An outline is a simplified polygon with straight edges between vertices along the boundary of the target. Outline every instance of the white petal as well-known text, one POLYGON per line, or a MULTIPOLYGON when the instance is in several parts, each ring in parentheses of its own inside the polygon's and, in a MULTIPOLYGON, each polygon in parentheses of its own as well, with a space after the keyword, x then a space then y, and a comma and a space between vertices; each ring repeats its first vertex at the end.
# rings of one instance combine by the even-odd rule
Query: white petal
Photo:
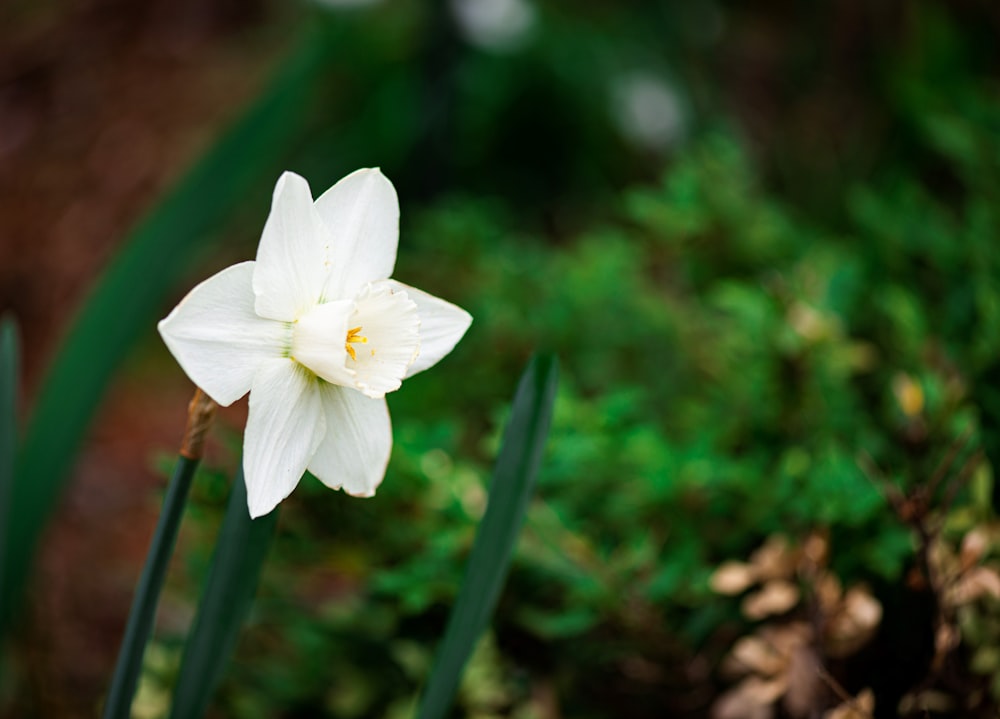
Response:
POLYGON ((356 309, 348 321, 349 328, 357 328, 363 342, 352 344, 354 355, 347 360, 346 365, 355 375, 354 386, 372 398, 382 397, 386 393, 398 389, 408 369, 418 354, 420 346, 419 323, 416 304, 410 300, 405 292, 397 291, 385 283, 376 283, 365 287, 355 299, 356 309))
POLYGON ((253 278, 253 289, 256 296, 255 308, 258 315, 278 320, 292 321, 318 302, 331 267, 330 256, 332 238, 314 206, 309 186, 305 179, 292 172, 285 172, 279 179, 274 190, 271 210, 264 227, 257 254, 257 264, 253 278))
POLYGON ((285 323, 261 318, 255 313, 252 280, 255 262, 249 261, 225 269, 196 286, 157 327, 169 349, 189 377, 218 404, 226 407, 249 391, 255 373, 263 361, 279 357, 288 352, 291 341, 291 328, 285 323))
POLYGON ((323 295, 325 300, 351 298, 368 282, 388 278, 392 273, 397 251, 399 210, 396 192, 390 181, 376 168, 358 170, 339 181, 316 200, 316 209, 333 237, 332 251, 330 257, 331 269, 323 295))
POLYGON ((392 436, 389 412, 384 399, 372 399, 353 389, 324 384, 321 391, 327 426, 327 433, 307 469, 328 486, 335 489, 343 487, 344 491, 354 496, 371 497, 384 477, 392 446, 392 436))
POLYGON ((294 325, 294 337, 292 347, 292 357, 307 367, 317 375, 329 382, 340 385, 354 386, 355 373, 346 367, 348 353, 346 346, 350 316, 355 312, 355 303, 351 300, 340 300, 316 306, 300 318, 294 325))
POLYGON ((420 349, 419 354, 406 373, 407 378, 434 365, 450 352, 464 335, 472 321, 471 315, 460 307, 422 291, 394 280, 389 280, 384 283, 397 291, 403 291, 417 306, 417 310, 420 320, 420 349))
POLYGON ((290 358, 264 361, 254 379, 249 402, 249 413, 245 432, 243 464, 250 516, 254 518, 268 513, 295 488, 325 434, 326 422, 319 391, 319 380, 290 358))

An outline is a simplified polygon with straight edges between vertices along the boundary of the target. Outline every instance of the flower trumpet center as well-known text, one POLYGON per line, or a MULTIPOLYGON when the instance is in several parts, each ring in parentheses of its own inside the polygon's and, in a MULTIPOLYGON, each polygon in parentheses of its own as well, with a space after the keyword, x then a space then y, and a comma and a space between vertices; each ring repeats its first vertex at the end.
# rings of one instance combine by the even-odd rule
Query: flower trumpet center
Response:
POLYGON ((360 335, 361 328, 363 327, 359 326, 348 330, 348 332, 345 343, 345 350, 350 356, 352 360, 357 361, 357 354, 355 349, 352 345, 357 343, 366 344, 368 343, 368 338, 360 335))
POLYGON ((387 284, 373 283, 366 286, 352 300, 337 300, 315 306, 295 321, 289 356, 327 382, 356 389, 371 397, 379 397, 398 388, 419 353, 420 341, 419 331, 420 323, 415 304, 404 291, 396 291, 387 284))

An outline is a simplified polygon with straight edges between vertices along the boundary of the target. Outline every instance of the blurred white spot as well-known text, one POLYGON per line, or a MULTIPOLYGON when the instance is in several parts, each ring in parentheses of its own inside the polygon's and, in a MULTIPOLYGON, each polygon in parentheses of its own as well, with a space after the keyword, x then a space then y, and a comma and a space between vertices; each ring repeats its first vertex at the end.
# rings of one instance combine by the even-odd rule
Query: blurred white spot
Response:
POLYGON ((523 0, 449 0, 452 12, 463 35, 468 42, 490 50, 503 50, 512 49, 523 42, 534 25, 536 17, 535 8, 523 0))
POLYGON ((664 150, 674 145, 683 138, 686 129, 684 112, 681 99, 673 86, 660 77, 647 72, 640 71, 621 76, 612 87, 613 111, 621 132, 634 145, 646 150, 664 150))

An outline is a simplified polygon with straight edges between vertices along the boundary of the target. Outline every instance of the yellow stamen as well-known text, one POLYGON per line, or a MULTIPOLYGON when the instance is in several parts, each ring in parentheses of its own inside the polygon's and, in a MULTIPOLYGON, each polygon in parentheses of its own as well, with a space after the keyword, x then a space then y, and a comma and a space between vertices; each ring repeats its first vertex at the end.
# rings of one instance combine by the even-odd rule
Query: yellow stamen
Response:
POLYGON ((345 348, 347 352, 353 360, 357 361, 357 357, 356 352, 352 344, 357 343, 367 343, 369 338, 359 335, 362 328, 360 326, 348 330, 348 332, 345 343, 345 348))

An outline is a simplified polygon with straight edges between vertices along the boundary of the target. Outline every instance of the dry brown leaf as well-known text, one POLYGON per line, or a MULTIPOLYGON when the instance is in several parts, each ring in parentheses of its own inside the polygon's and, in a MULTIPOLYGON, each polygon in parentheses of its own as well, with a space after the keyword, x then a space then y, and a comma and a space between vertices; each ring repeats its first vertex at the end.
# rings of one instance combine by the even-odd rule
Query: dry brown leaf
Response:
POLYGON ((817 579, 814 585, 814 591, 821 612, 826 615, 836 612, 842 599, 843 592, 841 583, 838 577, 831 572, 823 572, 817 579))
POLYGON ((988 595, 996 599, 1000 599, 1000 576, 994 568, 985 566, 977 566, 964 573, 961 577, 947 592, 945 598, 946 603, 956 607, 970 603, 984 596, 988 595))
POLYGON ((786 673, 788 687, 783 699, 784 708, 793 717, 809 717, 820 702, 825 686, 822 682, 820 673, 821 665, 820 659, 812 648, 803 644, 798 646, 792 651, 786 673))
POLYGON ((813 531, 807 538, 803 545, 802 552, 803 558, 810 564, 812 569, 818 569, 825 566, 828 560, 829 554, 829 539, 825 534, 813 531))
POLYGON ((987 551, 990 545, 990 539, 987 527, 977 526, 964 535, 960 551, 960 560, 962 569, 966 570, 977 564, 987 551))
POLYGON ((868 631, 877 627, 882 617, 882 604, 864 588, 859 586, 855 586, 848 590, 844 598, 844 612, 858 628, 868 631))
POLYGON ((955 701, 952 696, 941 691, 933 690, 925 690, 918 693, 911 693, 904 695, 899 704, 898 711, 900 715, 908 715, 915 714, 921 716, 929 715, 931 713, 946 713, 955 710, 955 701))
POLYGON ((752 672, 766 676, 773 676, 783 672, 788 662, 788 657, 780 653, 773 643, 758 635, 754 635, 739 639, 731 650, 728 661, 728 668, 739 674, 744 674, 752 672))
POLYGON ((777 651, 789 656, 800 646, 810 643, 813 637, 813 631, 811 625, 802 621, 798 621, 772 627, 765 627, 761 629, 761 635, 775 647, 777 651))
POLYGON ((826 635, 826 649, 828 654, 837 658, 842 658, 854 653, 872 637, 882 619, 882 604, 862 587, 852 587, 845 595, 840 608, 828 621, 826 635))
POLYGON ((961 634, 959 630, 954 624, 942 623, 935 633, 935 651, 937 655, 942 656, 957 648, 961 641, 961 634))
POLYGON ((940 539, 937 539, 929 544, 928 549, 928 562, 933 569, 940 575, 952 574, 957 571, 958 559, 950 546, 940 539))
POLYGON ((743 695, 748 701, 762 705, 773 704, 787 691, 787 681, 782 677, 771 679, 765 679, 758 677, 749 677, 741 683, 743 695))
POLYGON ((713 719, 771 719, 774 715, 774 703, 784 694, 786 686, 783 679, 767 680, 752 676, 745 679, 736 686, 720 696, 712 706, 711 715, 713 719))
POLYGON ((875 704, 874 694, 871 689, 865 689, 853 699, 827 711, 823 715, 823 719, 870 719, 873 715, 875 704))
POLYGON ((759 580, 764 581, 772 579, 786 579, 793 576, 798 559, 798 553, 790 547, 788 543, 783 537, 775 535, 768 538, 763 545, 751 554, 750 561, 759 580))
POLYGON ((789 581, 776 579, 769 581, 759 590, 747 596, 742 603, 741 608, 745 616, 751 619, 761 619, 765 617, 782 614, 790 610, 798 603, 800 596, 799 588, 789 581))
POLYGON ((755 571, 751 565, 736 561, 727 561, 720 565, 713 573, 709 581, 711 589, 718 594, 729 595, 735 595, 741 593, 754 584, 757 580, 755 571))

